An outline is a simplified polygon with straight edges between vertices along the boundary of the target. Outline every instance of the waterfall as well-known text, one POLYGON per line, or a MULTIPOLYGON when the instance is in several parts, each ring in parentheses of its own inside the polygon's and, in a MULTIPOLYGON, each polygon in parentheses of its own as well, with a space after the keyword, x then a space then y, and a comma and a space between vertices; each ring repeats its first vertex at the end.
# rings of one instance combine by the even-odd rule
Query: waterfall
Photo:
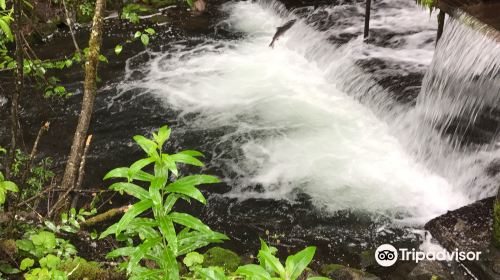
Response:
POLYGON ((121 85, 122 92, 138 87, 155 96, 168 108, 178 112, 179 132, 204 131, 197 148, 212 155, 210 166, 221 170, 232 191, 226 195, 240 199, 260 198, 293 200, 299 191, 308 194, 319 208, 329 211, 348 210, 389 217, 398 222, 421 224, 438 215, 494 193, 496 179, 490 168, 499 152, 493 136, 480 143, 463 145, 464 134, 487 112, 495 112, 498 102, 498 56, 486 58, 480 54, 498 55, 498 45, 483 34, 450 19, 434 56, 435 19, 412 2, 400 0, 385 0, 375 3, 372 21, 373 41, 364 42, 362 36, 364 7, 357 3, 344 3, 333 7, 305 8, 288 11, 278 1, 231 1, 222 8, 229 15, 217 25, 217 29, 244 35, 238 39, 198 39, 195 43, 184 40, 170 43, 167 52, 148 53, 153 59, 140 69, 128 70, 144 72, 142 81, 132 80, 121 85), (409 75, 420 76, 427 72, 418 98, 414 99, 415 85, 396 90, 385 89, 379 79, 398 77, 403 80, 409 75), (300 19, 276 44, 274 49, 267 47, 276 27, 293 18, 300 19), (481 92, 470 94, 480 87, 481 92))
POLYGON ((412 147, 418 151, 417 156, 428 164, 429 168, 436 170, 456 186, 457 190, 466 193, 471 200, 475 200, 494 195, 500 182, 498 162, 500 158, 499 144, 500 118, 500 43, 494 39, 497 32, 463 14, 456 19, 450 18, 446 23, 443 35, 437 46, 431 63, 424 78, 416 106, 407 117, 406 122, 411 122, 413 127, 410 134, 412 147))

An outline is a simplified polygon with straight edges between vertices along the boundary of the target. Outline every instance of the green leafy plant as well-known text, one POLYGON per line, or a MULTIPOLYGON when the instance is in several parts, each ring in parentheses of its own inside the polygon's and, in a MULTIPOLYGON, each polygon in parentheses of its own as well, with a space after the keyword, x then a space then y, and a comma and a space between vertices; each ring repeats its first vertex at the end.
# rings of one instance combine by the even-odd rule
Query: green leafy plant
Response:
POLYGON ((196 186, 203 184, 211 184, 219 182, 218 178, 207 175, 192 175, 179 178, 178 163, 202 167, 203 163, 197 158, 203 156, 201 152, 190 150, 182 151, 175 154, 168 154, 163 151, 164 144, 169 139, 171 131, 167 126, 163 126, 149 139, 139 135, 134 137, 135 142, 143 149, 148 156, 137 161, 129 167, 116 168, 108 173, 104 179, 117 178, 123 178, 127 181, 111 184, 110 189, 134 196, 138 201, 130 207, 119 221, 111 226, 101 234, 100 239, 112 234, 119 240, 127 241, 128 246, 116 249, 108 254, 108 258, 124 257, 129 258, 123 265, 131 279, 167 279, 174 280, 179 279, 179 266, 177 262, 177 257, 185 255, 209 244, 222 241, 228 239, 224 234, 213 231, 200 220, 188 214, 174 211, 173 207, 180 198, 187 201, 195 200, 206 205, 206 199, 196 186), (141 265, 141 260, 147 260, 154 263, 154 268, 146 267, 141 265), (152 211, 153 218, 139 216, 147 211, 152 211), (144 170, 152 165, 153 169, 153 175, 144 170), (141 182, 147 185, 147 190, 136 183, 141 182), (136 243, 137 237, 140 241, 136 243))
POLYGON ((14 182, 5 180, 5 178, 2 172, 0 172, 0 206, 1 206, 5 203, 7 195, 7 191, 14 192, 18 192, 19 190, 17 186, 14 182))
POLYGON ((5 0, 0 0, 0 30, 3 37, 4 38, 0 37, 0 46, 4 47, 5 46, 5 42, 10 42, 14 39, 11 28, 10 29, 10 24, 13 19, 12 18, 13 9, 12 8, 8 10, 7 9, 5 0))
MULTIPOLYGON (((304 271, 312 260, 314 256, 316 248, 311 246, 304 249, 293 255, 287 257, 285 264, 284 266, 275 255, 277 251, 276 247, 268 246, 261 238, 261 248, 258 254, 259 265, 251 264, 240 266, 236 271, 236 273, 243 275, 252 280, 268 280, 272 279, 291 280, 296 280, 304 271)), ((326 280, 326 277, 311 277, 307 280, 326 280)))
POLYGON ((55 175, 52 170, 53 160, 49 157, 44 158, 34 166, 30 168, 28 177, 26 180, 26 187, 22 191, 21 199, 26 199, 34 196, 42 190, 51 180, 55 175))
POLYGON ((132 23, 139 23, 140 19, 138 14, 144 13, 149 11, 149 8, 139 4, 132 3, 125 6, 124 7, 122 11, 121 18, 129 21, 132 23))
POLYGON ((91 1, 83 1, 85 2, 81 2, 78 6, 80 12, 83 16, 90 17, 93 15, 95 7, 95 4, 91 1))
MULTIPOLYGON (((150 41, 150 36, 154 35, 157 32, 152 28, 147 28, 142 31, 136 31, 134 34, 133 39, 128 40, 124 43, 128 44, 133 42, 139 39, 144 46, 148 46, 150 41)), ((117 44, 114 50, 116 55, 118 55, 122 52, 124 45, 124 44, 117 44)))
POLYGON ((16 245, 18 249, 22 251, 26 254, 37 259, 40 259, 45 256, 49 254, 54 254, 60 257, 66 258, 76 254, 77 252, 75 247, 66 240, 58 237, 52 232, 44 230, 34 230, 29 232, 25 234, 23 239, 16 240, 16 245))
POLYGON ((97 212, 95 208, 90 211, 87 211, 82 208, 77 212, 75 208, 71 208, 70 213, 61 213, 61 221, 58 225, 53 222, 48 220, 44 222, 45 226, 50 230, 55 233, 67 232, 68 233, 75 233, 79 231, 81 226, 80 225, 81 222, 85 222, 86 217, 93 215, 97 212))
POLYGON ((75 255, 77 251, 74 246, 70 244, 67 240, 61 238, 57 238, 55 234, 51 232, 43 230, 35 230, 25 234, 25 238, 16 241, 16 246, 24 257, 21 262, 19 268, 21 271, 25 271, 24 278, 30 280, 49 280, 53 279, 64 280, 71 274, 60 270, 58 268, 62 261, 75 255))

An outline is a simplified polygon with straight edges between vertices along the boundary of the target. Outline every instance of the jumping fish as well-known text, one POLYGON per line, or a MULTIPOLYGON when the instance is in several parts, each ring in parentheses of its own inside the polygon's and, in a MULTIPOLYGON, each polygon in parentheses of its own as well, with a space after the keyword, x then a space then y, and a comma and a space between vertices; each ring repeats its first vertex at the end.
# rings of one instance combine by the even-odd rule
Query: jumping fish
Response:
POLYGON ((274 35, 272 41, 269 46, 269 47, 273 48, 274 46, 275 41, 281 36, 289 29, 293 26, 296 21, 296 19, 294 19, 287 22, 287 23, 282 26, 278 27, 275 34, 274 35))

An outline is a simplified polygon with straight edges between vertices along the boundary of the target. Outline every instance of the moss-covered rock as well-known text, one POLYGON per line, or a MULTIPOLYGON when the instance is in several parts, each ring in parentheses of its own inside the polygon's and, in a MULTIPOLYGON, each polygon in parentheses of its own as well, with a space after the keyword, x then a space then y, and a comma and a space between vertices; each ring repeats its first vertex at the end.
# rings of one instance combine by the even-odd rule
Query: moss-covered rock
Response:
POLYGON ((370 250, 366 250, 360 253, 360 264, 361 268, 365 269, 370 267, 374 267, 378 265, 375 259, 375 250, 374 249, 370 250))
POLYGON ((68 272, 72 272, 68 279, 73 280, 71 279, 79 280, 83 279, 92 280, 113 280, 126 279, 125 275, 112 269, 106 269, 102 267, 99 263, 95 262, 90 262, 82 258, 77 257, 72 259, 64 261, 59 267, 60 270, 68 272))
POLYGON ((362 271, 358 269, 348 267, 338 264, 329 264, 322 267, 321 272, 323 275, 327 276, 332 279, 339 280, 379 280, 379 278, 372 274, 362 271))
POLYGON ((241 257, 233 251, 219 247, 213 247, 208 250, 203 254, 204 258, 203 266, 206 267, 212 266, 216 266, 223 267, 226 271, 231 272, 235 271, 241 263, 241 257))
POLYGON ((500 249, 500 200, 497 198, 494 203, 493 216, 493 225, 492 242, 494 246, 498 249, 500 249))

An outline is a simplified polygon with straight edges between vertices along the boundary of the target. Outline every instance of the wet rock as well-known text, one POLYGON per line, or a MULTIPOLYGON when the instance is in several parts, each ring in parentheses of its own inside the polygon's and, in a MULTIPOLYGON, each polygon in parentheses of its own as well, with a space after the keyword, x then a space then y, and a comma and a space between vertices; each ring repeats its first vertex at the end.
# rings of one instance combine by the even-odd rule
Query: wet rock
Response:
POLYGON ((203 254, 204 258, 203 265, 207 267, 212 266, 216 266, 223 267, 226 271, 231 272, 236 270, 241 263, 241 257, 233 251, 219 247, 213 247, 208 250, 203 254))
POLYGON ((462 264, 467 268, 479 279, 500 279, 500 250, 491 247, 493 217, 493 206, 494 198, 487 198, 453 211, 451 211, 428 222, 425 227, 442 246, 450 251, 475 251, 481 252, 479 261, 463 261, 462 264))
POLYGON ((441 280, 445 280, 454 279, 450 273, 447 268, 443 263, 436 261, 421 261, 411 272, 408 276, 408 280, 428 280, 433 278, 431 277, 437 277, 441 280))
POLYGON ((374 280, 381 279, 376 276, 358 269, 352 268, 337 264, 330 264, 323 267, 321 271, 323 275, 325 275, 332 279, 341 280, 374 280))
POLYGON ((424 227, 431 232, 432 236, 438 240, 440 244, 449 250, 457 249, 467 251, 486 251, 490 244, 491 238, 493 198, 487 198, 453 211, 451 211, 428 222, 424 227))

